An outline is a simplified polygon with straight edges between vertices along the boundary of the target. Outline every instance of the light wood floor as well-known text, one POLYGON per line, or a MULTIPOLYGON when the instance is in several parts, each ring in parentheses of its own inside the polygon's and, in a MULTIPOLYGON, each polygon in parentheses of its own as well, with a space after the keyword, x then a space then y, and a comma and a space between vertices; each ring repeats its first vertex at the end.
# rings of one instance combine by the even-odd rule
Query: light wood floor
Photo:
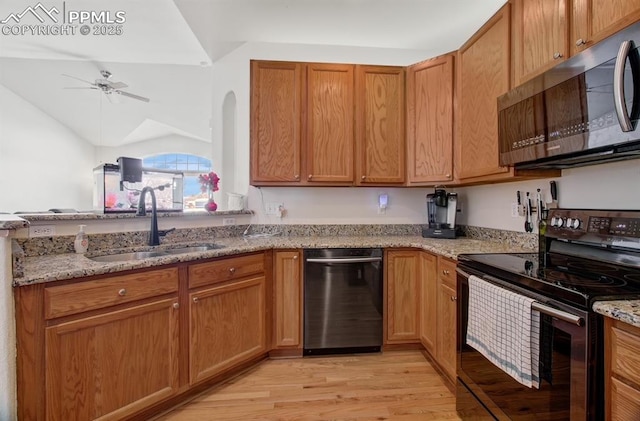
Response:
POLYGON ((395 351, 382 354, 368 354, 264 361, 250 370, 203 394, 182 406, 158 418, 162 421, 169 421, 286 420, 315 421, 323 420, 342 421, 386 420, 409 421, 442 420, 459 420, 455 408, 455 398, 437 373, 420 351, 395 351))

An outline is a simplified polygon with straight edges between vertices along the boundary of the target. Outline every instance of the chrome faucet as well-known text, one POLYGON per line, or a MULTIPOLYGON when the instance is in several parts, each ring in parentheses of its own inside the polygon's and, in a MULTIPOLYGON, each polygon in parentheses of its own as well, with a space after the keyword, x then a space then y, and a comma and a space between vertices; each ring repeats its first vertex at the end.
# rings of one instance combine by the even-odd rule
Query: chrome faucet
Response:
POLYGON ((172 228, 168 230, 158 230, 156 196, 152 187, 147 186, 143 188, 140 194, 136 216, 146 216, 145 196, 147 192, 150 193, 152 209, 151 224, 148 243, 150 247, 160 245, 160 237, 176 229, 172 228))

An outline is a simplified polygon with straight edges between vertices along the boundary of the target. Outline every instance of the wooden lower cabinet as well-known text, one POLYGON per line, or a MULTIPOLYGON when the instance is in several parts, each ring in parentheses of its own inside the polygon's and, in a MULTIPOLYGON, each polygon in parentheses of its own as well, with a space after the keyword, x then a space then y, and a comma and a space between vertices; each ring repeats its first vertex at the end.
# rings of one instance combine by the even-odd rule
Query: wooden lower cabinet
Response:
POLYGON ((419 342, 419 308, 420 304, 419 293, 420 289, 419 276, 419 252, 415 250, 394 250, 385 252, 386 294, 386 325, 385 344, 415 343, 419 342))
POLYGON ((436 350, 438 326, 438 293, 437 270, 437 256, 427 252, 419 252, 420 266, 420 278, 421 290, 420 299, 420 341, 424 347, 432 356, 436 357, 436 350))
POLYGON ((302 323, 303 317, 302 312, 303 304, 302 265, 302 252, 298 250, 283 250, 274 252, 274 277, 273 281, 274 305, 273 349, 302 349, 302 323))
POLYGON ((605 318, 605 364, 606 404, 607 420, 618 421, 634 421, 640 419, 640 356, 637 352, 640 348, 640 328, 609 318, 605 318))
POLYGON ((420 279, 421 283, 420 322, 420 341, 439 367, 453 384, 456 378, 456 349, 457 309, 455 261, 426 252, 420 252, 420 279))
POLYGON ((129 308, 58 324, 46 328, 45 338, 46 396, 46 420, 119 420, 177 393, 179 385, 178 358, 179 349, 177 296, 129 308))
POLYGON ((190 383, 194 384, 210 378, 240 363, 267 352, 266 327, 266 277, 260 276, 191 293, 189 297, 189 331, 190 345, 189 349, 190 383))

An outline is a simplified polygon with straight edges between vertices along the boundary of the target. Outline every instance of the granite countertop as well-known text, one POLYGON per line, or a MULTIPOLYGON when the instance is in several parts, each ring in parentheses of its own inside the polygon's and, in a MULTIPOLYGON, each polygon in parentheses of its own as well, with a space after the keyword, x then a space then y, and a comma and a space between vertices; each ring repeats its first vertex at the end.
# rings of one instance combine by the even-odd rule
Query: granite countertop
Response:
POLYGON ((640 328, 640 300, 620 300, 616 301, 601 301, 593 303, 593 309, 598 313, 621 321, 640 328))
POLYGON ((396 248, 403 247, 418 248, 454 259, 461 253, 490 253, 531 251, 530 249, 516 248, 512 245, 504 242, 464 238, 450 239, 431 239, 418 236, 370 236, 324 237, 311 236, 299 237, 274 237, 245 238, 241 237, 221 238, 208 242, 204 241, 188 243, 183 245, 194 245, 212 242, 223 247, 218 249, 184 254, 155 257, 140 260, 106 263, 94 262, 84 255, 71 253, 29 257, 24 258, 23 276, 14 278, 13 285, 18 286, 69 279, 161 265, 273 249, 328 248, 374 248, 396 248))

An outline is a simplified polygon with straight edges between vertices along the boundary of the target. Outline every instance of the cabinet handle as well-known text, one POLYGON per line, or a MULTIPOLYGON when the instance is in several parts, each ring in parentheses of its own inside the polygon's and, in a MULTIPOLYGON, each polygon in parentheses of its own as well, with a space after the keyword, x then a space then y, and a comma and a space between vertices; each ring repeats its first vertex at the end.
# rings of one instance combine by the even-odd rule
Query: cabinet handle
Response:
POLYGON ((192 303, 198 303, 199 301, 198 297, 193 297, 192 301, 194 302, 192 303))
POLYGON ((366 175, 362 175, 361 178, 361 180, 365 180, 366 179, 366 175))
POLYGON ((125 296, 127 292, 126 289, 123 288, 118 291, 118 295, 121 296, 125 296))
POLYGON ((581 38, 576 41, 575 45, 579 47, 580 46, 586 45, 587 42, 583 39, 581 38))
POLYGON ((174 309, 178 309, 179 307, 179 303, 175 302, 177 303, 173 303, 173 307, 174 309))
POLYGON ((449 275, 450 273, 450 271, 448 270, 442 270, 443 275, 449 275))
POLYGON ((297 260, 298 258, 297 254, 296 256, 295 254, 293 257, 293 260, 297 260))
POLYGON ((312 178, 312 174, 309 174, 308 176, 308 180, 311 180, 312 178))
POLYGON ((232 276, 235 272, 236 270, 234 267, 230 267, 232 268, 229 268, 229 271, 232 276))
POLYGON ((300 176, 301 175, 298 174, 294 175, 294 179, 297 180, 301 179, 300 178, 300 176))
POLYGON ((452 301, 456 301, 457 299, 457 297, 453 296, 451 296, 450 299, 452 301))
POLYGON ((447 173, 449 174, 445 174, 445 176, 447 179, 451 179, 451 174, 447 173))
POLYGON ((555 60, 559 59, 563 57, 563 54, 559 52, 557 52, 553 54, 553 59, 555 60))

